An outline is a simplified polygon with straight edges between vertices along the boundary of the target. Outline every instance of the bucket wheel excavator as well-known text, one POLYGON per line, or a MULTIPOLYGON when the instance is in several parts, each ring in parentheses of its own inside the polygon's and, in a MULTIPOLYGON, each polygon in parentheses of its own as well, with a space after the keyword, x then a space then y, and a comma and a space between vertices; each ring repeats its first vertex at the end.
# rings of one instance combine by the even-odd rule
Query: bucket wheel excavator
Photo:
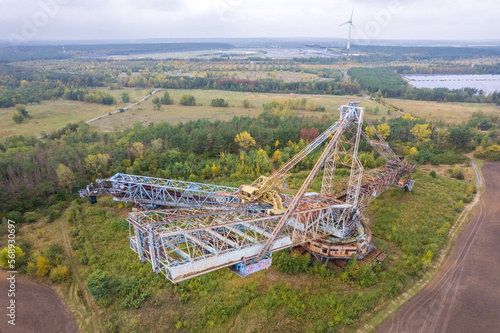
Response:
POLYGON ((118 174, 80 191, 80 196, 90 198, 93 203, 96 195, 113 195, 115 200, 133 202, 145 210, 129 213, 130 248, 137 253, 140 261, 150 261, 154 273, 162 273, 173 282, 178 282, 222 268, 227 267, 242 277, 271 266, 272 252, 287 248, 301 247, 301 251, 307 251, 324 263, 332 259, 363 258, 374 249, 371 232, 362 222, 362 212, 370 201, 392 185, 411 191, 414 181, 408 178, 414 168, 413 164, 405 162, 395 154, 376 129, 364 116, 364 108, 360 107, 358 102, 351 102, 340 107, 340 118, 291 159, 268 177, 262 176, 249 185, 242 185, 238 188, 122 174, 118 174), (281 194, 279 191, 295 165, 323 143, 323 151, 301 187, 294 196, 281 194), (365 171, 358 157, 359 143, 362 136, 386 161, 385 166, 365 171), (307 191, 322 169, 323 173, 321 193, 307 191), (350 176, 340 180, 334 180, 337 168, 349 170, 350 176), (371 128, 369 137, 363 130, 363 124, 371 128), (170 207, 169 209, 149 210, 157 207, 170 207))

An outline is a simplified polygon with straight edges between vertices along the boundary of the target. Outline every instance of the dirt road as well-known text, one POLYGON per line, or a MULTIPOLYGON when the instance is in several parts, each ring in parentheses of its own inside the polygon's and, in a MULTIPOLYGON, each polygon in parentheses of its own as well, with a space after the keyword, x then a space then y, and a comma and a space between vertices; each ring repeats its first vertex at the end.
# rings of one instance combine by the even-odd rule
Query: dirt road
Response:
MULTIPOLYGON (((482 199, 476 207, 470 221, 463 231, 435 279, 421 292, 409 302, 397 311, 395 315, 379 328, 377 332, 392 333, 418 332, 422 333, 441 332, 459 333, 464 332, 500 332, 500 264, 500 162, 486 162, 482 169, 486 188, 482 199)), ((477 181, 478 187, 483 182, 477 181)))
POLYGON ((44 286, 18 276, 16 277, 15 306, 15 326, 8 324, 7 309, 8 304, 10 298, 8 296, 9 284, 7 280, 8 274, 4 271, 0 271, 0 333, 35 333, 40 332, 67 333, 78 332, 78 326, 72 314, 59 296, 52 290, 44 286))

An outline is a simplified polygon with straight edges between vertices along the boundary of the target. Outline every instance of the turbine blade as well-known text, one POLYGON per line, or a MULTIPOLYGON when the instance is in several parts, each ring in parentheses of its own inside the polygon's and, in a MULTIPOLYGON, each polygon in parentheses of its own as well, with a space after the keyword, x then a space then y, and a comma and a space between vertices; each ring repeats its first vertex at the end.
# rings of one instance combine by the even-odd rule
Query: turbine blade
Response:
POLYGON ((353 8, 351 15, 350 21, 352 21, 354 10, 353 8))
POLYGON ((341 26, 351 23, 349 22, 350 21, 346 22, 340 25, 341 26))
POLYGON ((353 24, 351 22, 351 26, 356 30, 357 30, 353 24))

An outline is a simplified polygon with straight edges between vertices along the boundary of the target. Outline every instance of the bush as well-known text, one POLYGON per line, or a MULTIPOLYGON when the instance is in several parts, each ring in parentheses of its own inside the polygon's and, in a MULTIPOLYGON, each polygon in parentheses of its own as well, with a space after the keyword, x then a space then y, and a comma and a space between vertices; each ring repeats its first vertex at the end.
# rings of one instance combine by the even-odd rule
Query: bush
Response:
POLYGON ((251 104, 249 100, 248 99, 244 99, 243 104, 244 108, 250 108, 251 106, 251 104))
POLYGON ((86 255, 82 255, 79 259, 79 262, 80 264, 85 266, 86 264, 87 266, 89 261, 87 256, 86 255))
POLYGON ((123 92, 121 98, 123 102, 130 102, 130 97, 128 93, 124 92, 124 94, 123 92))
POLYGON ((127 278, 123 278, 116 281, 114 288, 114 293, 119 296, 126 297, 121 304, 121 308, 139 308, 142 304, 151 294, 151 293, 144 288, 145 282, 136 278, 134 279, 127 278))
POLYGON ((36 214, 33 212, 26 212, 23 217, 25 221, 29 223, 36 222, 37 220, 36 214))
POLYGON ((439 155, 439 160, 441 164, 446 164, 450 165, 457 164, 466 163, 470 160, 464 155, 453 151, 447 151, 439 155))
POLYGON ((164 96, 160 99, 160 103, 163 104, 168 105, 173 104, 174 101, 173 98, 170 97, 169 93, 165 91, 164 96))
POLYGON ((8 219, 13 221, 17 223, 21 223, 24 222, 24 218, 21 212, 17 211, 13 211, 9 213, 8 218, 8 219))
POLYGON ((52 265, 50 264, 50 260, 42 256, 38 256, 36 264, 36 273, 34 273, 38 276, 44 276, 48 275, 52 268, 52 265))
POLYGON ((0 252, 0 266, 7 269, 12 270, 12 265, 11 267, 12 262, 9 263, 10 260, 16 260, 14 265, 17 269, 20 265, 21 263, 20 259, 26 254, 22 251, 22 249, 16 246, 16 247, 10 249, 6 247, 1 251, 0 252))
POLYGON ((50 209, 47 214, 48 218, 48 221, 46 222, 52 222, 61 216, 61 213, 58 211, 54 209, 50 209))
POLYGON ((17 112, 12 116, 12 120, 17 123, 19 124, 23 122, 25 118, 18 112, 17 112))
POLYGON ((63 252, 64 252, 62 246, 58 244, 52 244, 49 248, 42 251, 42 255, 50 261, 53 266, 55 266, 61 263, 62 262, 63 252))
POLYGON ((440 164, 440 160, 438 156, 433 155, 430 160, 431 165, 436 165, 436 166, 440 164))
POLYGON ((180 104, 183 105, 192 106, 196 105, 196 99, 191 95, 182 95, 180 98, 180 104))
POLYGON ((464 179, 463 170, 459 167, 457 166, 450 171, 452 177, 457 179, 462 180, 464 179))
POLYGON ((53 269, 50 273, 50 277, 51 281, 60 283, 63 282, 68 282, 70 279, 70 274, 69 267, 65 266, 58 265, 58 267, 53 269))
POLYGON ((211 106, 216 107, 228 107, 229 105, 227 101, 226 101, 222 98, 216 98, 211 101, 211 106))
POLYGON ((462 211, 464 206, 464 202, 462 200, 458 201, 455 205, 454 208, 456 212, 460 212, 462 211))
POLYGON ((97 270, 90 274, 86 281, 86 285, 89 291, 96 301, 109 297, 109 292, 110 280, 106 273, 101 270, 97 270))
POLYGON ((298 252, 295 252, 293 256, 287 251, 283 251, 275 254, 273 261, 273 265, 279 270, 285 273, 291 274, 295 274, 299 272, 306 272, 310 265, 310 253, 303 256, 298 252))
POLYGON ((429 175, 434 178, 438 177, 437 176, 436 172, 433 170, 429 172, 429 175))

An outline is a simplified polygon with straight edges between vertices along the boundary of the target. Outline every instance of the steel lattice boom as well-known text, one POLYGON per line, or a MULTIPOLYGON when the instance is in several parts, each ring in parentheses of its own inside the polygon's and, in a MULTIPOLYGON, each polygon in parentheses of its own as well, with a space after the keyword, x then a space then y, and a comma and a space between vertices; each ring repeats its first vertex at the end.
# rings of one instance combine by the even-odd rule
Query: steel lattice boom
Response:
POLYGON ((115 200, 120 201, 131 202, 143 205, 152 205, 182 207, 186 208, 206 206, 233 207, 242 203, 236 195, 238 188, 199 183, 132 175, 119 173, 106 180, 97 180, 97 186, 89 185, 86 189, 78 191, 81 197, 100 195, 113 195, 115 200))

